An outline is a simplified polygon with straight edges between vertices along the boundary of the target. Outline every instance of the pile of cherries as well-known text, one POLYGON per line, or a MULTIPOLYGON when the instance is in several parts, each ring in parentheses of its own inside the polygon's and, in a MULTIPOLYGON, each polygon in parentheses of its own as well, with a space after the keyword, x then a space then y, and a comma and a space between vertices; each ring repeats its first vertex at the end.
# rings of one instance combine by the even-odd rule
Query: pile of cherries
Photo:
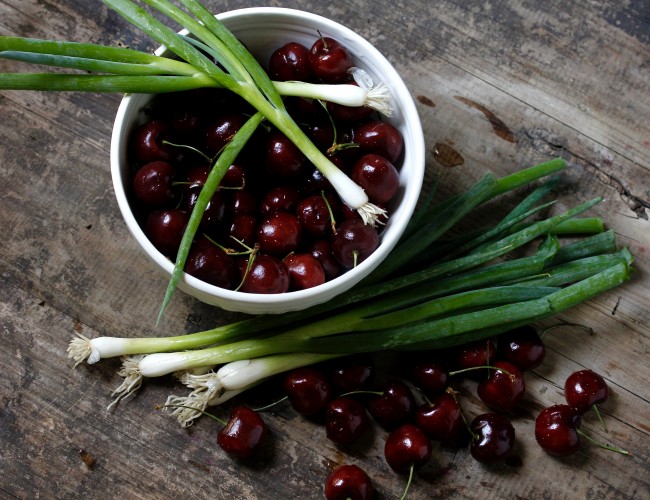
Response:
MULTIPOLYGON (((283 394, 296 412, 313 422, 323 424, 326 437, 343 450, 350 450, 369 433, 373 421, 387 432, 383 454, 389 467, 397 473, 410 475, 431 460, 434 442, 446 448, 468 447, 472 458, 483 463, 518 463, 514 454, 515 430, 510 417, 525 394, 524 373, 539 366, 545 358, 546 348, 540 336, 532 326, 524 326, 492 338, 449 349, 411 355, 411 364, 397 362, 399 366, 409 366, 408 371, 377 383, 375 359, 367 354, 343 357, 319 364, 295 369, 284 374, 280 380, 283 394), (467 421, 452 383, 460 376, 471 376, 477 383, 477 394, 489 410, 467 421)), ((535 421, 535 437, 541 448, 552 456, 565 457, 579 450, 581 434, 594 442, 579 429, 582 414, 608 399, 608 388, 604 378, 591 370, 586 369, 572 373, 565 381, 566 404, 557 404, 542 410, 535 421)), ((248 459, 260 450, 269 432, 259 410, 237 405, 231 412, 230 419, 218 433, 217 444, 236 459, 248 459)), ((324 494, 329 499, 373 499, 374 487, 367 473, 355 464, 344 464, 333 469, 325 481, 324 494)), ((604 448, 626 454, 623 450, 595 443, 604 448)))
MULTIPOLYGON (((434 441, 447 448, 469 446, 470 456, 482 463, 518 463, 513 450, 515 442, 515 430, 510 417, 525 394, 524 373, 539 366, 545 358, 546 347, 534 327, 526 326, 509 331, 495 338, 475 342, 456 348, 417 355, 408 372, 375 386, 375 369, 372 356, 356 355, 315 366, 300 368, 285 374, 283 388, 294 410, 313 421, 323 423, 327 438, 343 449, 350 449, 366 435, 373 420, 388 433, 383 447, 385 459, 390 468, 401 474, 409 473, 427 463, 432 455, 434 441), (456 377, 471 376, 477 383, 477 394, 489 410, 468 421, 462 411, 457 392, 450 387, 456 377)), ((582 370, 570 375, 565 386, 567 405, 556 405, 541 412, 536 422, 535 433, 538 442, 550 455, 565 456, 578 450, 577 435, 580 415, 607 398, 607 386, 603 378, 591 370, 582 370)), ((372 498, 373 487, 369 476, 356 465, 346 464, 333 470, 325 482, 325 496, 329 499, 354 498, 372 498)))
MULTIPOLYGON (((344 204, 327 180, 283 133, 264 122, 227 171, 205 211, 186 263, 186 272, 212 285, 253 293, 280 293, 314 287, 342 274, 367 258, 379 246, 379 229, 362 222, 358 213, 344 204)), ((223 89, 202 89, 158 95, 147 110, 146 120, 130 134, 130 161, 133 168, 131 206, 147 237, 162 254, 174 261, 188 221, 214 160, 253 112, 251 106, 235 95, 223 89)), ((391 212, 391 203, 399 188, 399 171, 405 141, 398 130, 367 107, 348 107, 302 98, 285 98, 289 113, 324 154, 365 190, 371 202, 391 212)), ((331 38, 319 37, 311 48, 290 42, 273 53, 267 66, 271 79, 347 85, 354 84, 348 71, 354 64, 348 49, 331 38)))

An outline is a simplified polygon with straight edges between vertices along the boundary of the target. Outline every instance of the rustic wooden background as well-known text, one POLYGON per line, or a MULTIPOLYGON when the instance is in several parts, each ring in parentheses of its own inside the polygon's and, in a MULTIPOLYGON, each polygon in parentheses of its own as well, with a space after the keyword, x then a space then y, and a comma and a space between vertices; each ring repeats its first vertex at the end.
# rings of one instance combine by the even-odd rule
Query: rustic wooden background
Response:
MULTIPOLYGON (((298 8, 324 15, 353 28, 377 46, 400 71, 417 102, 426 135, 428 179, 440 174, 442 194, 458 192, 489 169, 501 175, 559 154, 570 162, 558 209, 601 194, 608 200, 594 210, 637 258, 632 282, 543 324, 572 322, 593 328, 591 336, 579 328, 565 328, 547 336, 550 351, 545 365, 527 377, 528 394, 516 418, 519 463, 487 468, 472 460, 467 451, 435 448, 433 461, 417 474, 409 498, 649 498, 650 392, 650 277, 650 3, 646 0, 532 1, 520 0, 407 0, 398 7, 390 0, 333 2, 318 0, 269 0, 268 5, 298 8), (602 409, 609 431, 602 431, 594 418, 588 417, 583 426, 597 438, 632 451, 631 458, 587 446, 569 460, 547 457, 533 441, 533 420, 542 407, 563 401, 561 386, 568 373, 585 366, 604 374, 613 393, 602 409), (449 169, 438 153, 449 145, 464 158, 464 164, 449 169)), ((169 379, 147 384, 137 396, 107 413, 111 390, 119 383, 116 360, 73 369, 65 351, 72 334, 137 336, 175 334, 208 328, 236 318, 178 293, 161 328, 153 326, 166 281, 140 253, 122 221, 113 196, 109 171, 109 139, 120 96, 70 93, 1 92, 0 97, 0 474, 0 496, 10 498, 318 498, 330 468, 339 463, 360 463, 372 476, 380 498, 398 498, 405 484, 384 464, 380 429, 363 448, 347 455, 328 443, 321 427, 297 417, 287 405, 265 415, 272 432, 271 444, 260 458, 247 466, 230 460, 216 445, 214 422, 203 418, 187 431, 153 407, 179 388, 169 379)), ((152 44, 96 0, 0 0, 0 33, 152 48, 152 44)), ((484 410, 468 382, 463 389, 463 407, 470 418, 484 410)), ((260 4, 243 1, 206 2, 216 11, 260 4)), ((3 61, 0 72, 15 67, 3 61)))

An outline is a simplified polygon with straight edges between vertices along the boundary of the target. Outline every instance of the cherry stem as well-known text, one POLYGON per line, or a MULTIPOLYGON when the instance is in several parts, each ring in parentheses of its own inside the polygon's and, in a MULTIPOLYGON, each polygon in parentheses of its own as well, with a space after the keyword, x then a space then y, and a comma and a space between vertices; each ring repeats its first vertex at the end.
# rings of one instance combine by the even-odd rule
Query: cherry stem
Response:
POLYGON ((593 405, 593 409, 597 416, 601 424, 604 431, 607 432, 607 429, 601 413, 597 405, 593 405))
POLYGON ((175 408, 183 408, 193 410, 211 418, 217 422, 224 426, 228 423, 212 414, 196 408, 184 405, 157 405, 154 409, 175 408))
POLYGON ((595 445, 606 450, 616 452, 625 455, 630 455, 630 452, 622 449, 601 443, 597 441, 591 437, 581 430, 577 429, 578 434, 586 439, 595 445))
POLYGON ((415 465, 411 464, 409 471, 409 475, 406 487, 401 497, 400 496, 400 500, 404 500, 406 497, 411 484, 413 478, 415 465))
POLYGON ((500 371, 506 374, 513 379, 514 375, 513 374, 502 368, 490 365, 480 365, 482 366, 471 367, 458 370, 454 371, 448 373, 449 376, 452 376, 480 369, 492 369, 500 371))
POLYGON ((328 211, 330 218, 332 231, 334 235, 337 233, 336 228, 336 223, 333 211, 331 205, 328 200, 325 194, 324 190, 321 191, 321 196, 323 199, 328 210, 328 211))
POLYGON ((375 395, 379 396, 383 395, 383 392, 379 391, 360 390, 358 391, 351 391, 343 394, 342 393, 340 397, 348 396, 353 395, 364 394, 371 395, 375 395))
POLYGON ((201 156, 209 162, 212 162, 212 158, 211 158, 207 155, 198 149, 194 147, 189 145, 179 144, 173 143, 167 140, 163 140, 162 143, 166 145, 170 145, 170 146, 189 149, 193 151, 201 156))
POLYGON ((261 412, 273 407, 287 400, 289 396, 284 396, 284 397, 280 399, 265 406, 258 408, 254 409, 253 411, 257 412, 261 412))

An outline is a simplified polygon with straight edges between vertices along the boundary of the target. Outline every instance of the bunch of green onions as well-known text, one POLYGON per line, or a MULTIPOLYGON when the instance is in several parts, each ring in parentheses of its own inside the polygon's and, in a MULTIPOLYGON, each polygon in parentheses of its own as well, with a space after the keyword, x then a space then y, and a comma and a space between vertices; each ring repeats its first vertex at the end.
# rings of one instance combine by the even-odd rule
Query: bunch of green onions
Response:
POLYGON ((564 160, 555 159, 499 179, 488 173, 465 193, 433 206, 421 205, 410 228, 382 266, 357 287, 327 302, 304 311, 254 317, 199 333, 163 338, 76 338, 70 344, 69 353, 76 363, 124 355, 123 383, 116 391, 114 404, 138 388, 144 378, 174 374, 192 390, 188 396, 171 396, 166 404, 178 406, 174 412, 182 426, 190 425, 208 405, 221 403, 281 372, 345 355, 390 350, 425 350, 449 347, 484 338, 555 315, 627 281, 633 256, 625 249, 617 249, 613 231, 604 231, 601 219, 578 217, 602 199, 598 198, 537 221, 534 216, 553 204, 542 200, 558 182, 555 177, 536 188, 496 225, 443 243, 439 239, 476 208, 499 195, 565 168, 564 160), (583 236, 561 246, 558 235, 567 234, 583 236), (534 241, 540 241, 533 252, 527 251, 534 241), (440 254, 438 248, 455 249, 440 254))

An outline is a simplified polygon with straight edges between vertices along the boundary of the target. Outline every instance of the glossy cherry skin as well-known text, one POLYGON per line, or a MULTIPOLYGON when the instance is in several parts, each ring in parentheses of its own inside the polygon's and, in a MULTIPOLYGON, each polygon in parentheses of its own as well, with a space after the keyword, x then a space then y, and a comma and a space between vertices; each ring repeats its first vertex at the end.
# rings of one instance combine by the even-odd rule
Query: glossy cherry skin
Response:
POLYGON ((411 375, 412 380, 417 387, 429 398, 435 397, 444 391, 448 387, 449 377, 447 368, 443 364, 435 362, 424 362, 416 364, 412 370, 411 375))
POLYGON ((299 200, 299 194, 297 190, 290 186, 277 186, 266 192, 262 197, 259 208, 261 213, 266 214, 279 211, 292 212, 295 210, 299 200))
POLYGON ((145 226, 145 232, 152 243, 161 253, 167 256, 175 258, 188 221, 188 216, 186 212, 176 209, 153 211, 148 215, 145 226))
POLYGON ((374 493, 372 483, 367 473, 355 465, 344 465, 337 468, 329 474, 325 484, 324 493, 326 500, 372 500, 374 493))
POLYGON ((328 281, 337 277, 343 272, 343 268, 334 257, 332 251, 332 246, 329 240, 322 239, 314 241, 308 249, 314 257, 318 259, 324 270, 326 276, 326 280, 328 281))
POLYGON ((349 51, 339 42, 329 37, 321 37, 310 47, 309 61, 313 74, 323 82, 332 84, 341 83, 349 79, 348 70, 353 66, 353 60, 349 51))
POLYGON ((263 420, 258 413, 247 407, 240 406, 232 410, 228 424, 220 430, 217 436, 217 444, 229 454, 240 459, 246 459, 253 455, 259 448, 263 442, 267 434, 267 427, 263 420))
POLYGON ((410 389, 405 383, 398 380, 393 380, 386 384, 381 395, 375 397, 368 402, 368 411, 377 422, 382 426, 389 429, 394 428, 404 423, 411 418, 415 410, 416 403, 413 395, 410 389))
POLYGON ((423 404, 416 410, 415 417, 415 424, 426 433, 429 438, 435 441, 450 442, 448 443, 459 441, 462 435, 467 432, 466 426, 459 403, 453 395, 446 393, 442 393, 428 402, 423 404))
POLYGON ((278 259, 268 255, 261 255, 256 255, 250 268, 244 279, 240 290, 249 293, 262 293, 266 294, 283 293, 288 291, 290 282, 287 267, 278 259))
MULTIPOLYGON (((473 368, 490 365, 496 356, 496 347, 493 341, 488 339, 489 340, 481 340, 469 343, 459 348, 456 357, 456 368, 460 370, 461 369, 473 368)), ((477 370, 477 373, 485 374, 485 372, 477 370)))
POLYGON ((511 411, 517 406, 524 396, 525 392, 525 385, 523 375, 519 369, 513 364, 503 361, 497 361, 491 364, 498 369, 490 369, 490 374, 488 378, 480 382, 477 388, 477 392, 480 398, 491 408, 503 411, 511 411))
POLYGON ((291 253, 282 260, 288 269, 290 280, 290 290, 302 290, 314 287, 325 283, 325 273, 322 266, 316 257, 309 253, 291 253))
POLYGON ((297 204, 296 213, 301 226, 306 233, 315 238, 322 238, 331 236, 333 232, 332 215, 330 214, 331 204, 328 207, 329 199, 327 200, 320 194, 315 194, 303 199, 297 204))
POLYGON ((268 71, 271 79, 279 81, 296 81, 309 82, 312 78, 312 71, 309 62, 309 49, 303 45, 295 42, 289 42, 273 52, 269 59, 268 71))
POLYGON ((207 283, 223 288, 232 289, 239 284, 239 273, 232 258, 216 245, 207 243, 202 245, 195 244, 191 250, 188 256, 185 267, 185 272, 207 283))
POLYGON ((566 401, 569 405, 574 407, 582 413, 586 412, 594 405, 602 403, 608 399, 608 387, 606 382, 602 376, 591 370, 587 369, 578 371, 573 373, 566 379, 564 389, 566 401))
POLYGON ((148 163, 140 168, 136 173, 133 180, 133 185, 134 193, 139 202, 149 207, 156 208, 166 206, 172 204, 176 199, 176 191, 173 184, 176 174, 174 167, 170 163, 162 161, 156 161, 148 163))
POLYGON ((136 160, 143 164, 155 161, 170 161, 172 158, 171 146, 165 145, 163 141, 169 137, 169 123, 159 120, 150 120, 138 127, 131 136, 130 145, 133 154, 136 160))
POLYGON ((387 438, 384 448, 384 454, 387 462, 392 469, 400 473, 405 473, 409 471, 411 467, 418 468, 425 464, 430 459, 432 452, 432 446, 431 442, 424 432, 416 426, 412 424, 404 424, 393 431, 387 438))
MULTIPOLYGON (((235 213, 230 222, 228 230, 228 235, 238 241, 249 247, 253 247, 255 243, 258 229, 258 222, 256 217, 248 213, 235 213)), ((241 248, 233 241, 229 241, 228 243, 238 250, 241 248)))
POLYGON ((339 392, 344 393, 355 391, 362 391, 369 388, 375 378, 375 365, 372 357, 366 354, 359 354, 337 359, 330 363, 327 371, 328 377, 331 382, 339 392))
POLYGON ((278 256, 283 257, 296 249, 301 240, 302 232, 302 228, 296 216, 285 212, 274 212, 267 216, 258 226, 258 231, 257 240, 261 251, 267 253, 278 256))
POLYGON ((345 396, 334 399, 328 403, 325 414, 326 422, 325 420, 326 435, 329 439, 339 445, 345 446, 351 444, 361 438, 369 427, 369 418, 363 405, 356 400, 345 396))
POLYGON ((338 227, 337 231, 332 240, 332 253, 336 260, 343 266, 347 268, 352 268, 362 262, 374 252, 379 245, 379 236, 377 230, 373 226, 366 224, 359 220, 346 220, 338 227))
POLYGON ((306 416, 312 416, 321 413, 326 407, 332 396, 332 387, 323 372, 312 367, 303 367, 291 371, 285 375, 283 386, 285 392, 294 409, 299 413, 306 416))
POLYGON ((486 413, 476 417, 469 426, 473 436, 471 441, 470 450, 472 457, 478 461, 486 463, 493 463, 503 461, 510 455, 514 445, 515 437, 515 430, 509 419, 502 415, 494 413, 486 413))
POLYGON ((219 154, 244 124, 245 120, 244 116, 238 113, 232 113, 220 117, 206 128, 205 137, 206 148, 213 154, 219 154))
POLYGON ((310 169, 308 161, 301 151, 283 134, 278 131, 271 131, 268 136, 266 146, 266 154, 264 160, 264 165, 267 171, 273 176, 278 176, 287 180, 295 180, 306 176, 310 169))
POLYGON ((580 441, 578 431, 581 422, 580 411, 571 406, 562 404, 552 406, 542 410, 536 419, 535 424, 535 438, 539 445, 550 455, 560 457, 565 457, 574 454, 580 448, 580 441))
POLYGON ((394 164, 400 159, 404 148, 404 141, 402 136, 398 129, 388 122, 375 120, 363 123, 357 126, 353 130, 353 142, 359 145, 359 147, 363 152, 381 155, 394 164))
POLYGON ((499 336, 497 342, 497 355, 499 359, 510 362, 516 366, 522 371, 532 370, 542 364, 546 354, 546 349, 545 345, 535 329, 531 326, 524 326, 505 333, 499 336))
POLYGON ((392 163, 384 157, 374 154, 368 154, 361 157, 354 165, 351 172, 351 179, 364 189, 370 201, 376 204, 383 204, 387 203, 395 196, 399 189, 400 180, 398 171, 392 163))

